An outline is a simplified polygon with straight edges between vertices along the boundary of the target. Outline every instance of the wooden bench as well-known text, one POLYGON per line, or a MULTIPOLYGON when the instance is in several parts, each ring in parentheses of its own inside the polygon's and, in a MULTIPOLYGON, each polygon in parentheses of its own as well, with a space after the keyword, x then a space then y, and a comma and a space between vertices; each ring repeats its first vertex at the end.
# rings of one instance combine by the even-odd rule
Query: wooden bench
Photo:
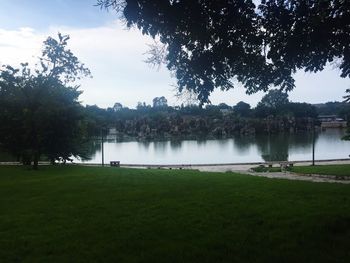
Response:
POLYGON ((110 166, 113 167, 120 167, 120 161, 110 161, 110 166))
POLYGON ((285 162, 281 162, 279 163, 281 168, 281 169, 285 169, 291 167, 295 166, 294 165, 294 162, 290 162, 286 161, 285 162))

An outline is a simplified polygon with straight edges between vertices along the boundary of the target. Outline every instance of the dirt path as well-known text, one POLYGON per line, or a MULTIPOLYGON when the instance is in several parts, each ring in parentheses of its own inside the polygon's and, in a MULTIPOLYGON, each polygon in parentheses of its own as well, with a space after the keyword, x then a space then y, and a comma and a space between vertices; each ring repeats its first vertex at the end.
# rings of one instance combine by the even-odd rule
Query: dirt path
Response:
POLYGON ((266 172, 262 173, 250 172, 243 172, 243 174, 247 174, 248 175, 264 177, 271 178, 283 179, 294 180, 306 181, 317 182, 338 183, 346 184, 350 184, 350 178, 348 179, 334 179, 337 177, 333 176, 317 175, 315 174, 311 175, 299 174, 288 172, 272 172, 274 173, 266 172))
MULTIPOLYGON (((346 184, 350 184, 350 178, 347 180, 342 179, 338 179, 334 176, 324 175, 315 175, 317 174, 310 175, 300 174, 288 172, 262 172, 260 173, 251 171, 251 168, 258 166, 256 165, 223 165, 221 166, 202 166, 192 167, 192 169, 197 169, 201 171, 216 172, 234 172, 242 174, 271 178, 283 179, 296 180, 318 182, 339 183, 346 184)), ((350 164, 350 160, 339 160, 337 161, 327 161, 317 162, 316 165, 343 164, 350 164)), ((293 165, 298 166, 306 166, 311 165, 311 162, 301 162, 299 163, 297 162, 293 165)))

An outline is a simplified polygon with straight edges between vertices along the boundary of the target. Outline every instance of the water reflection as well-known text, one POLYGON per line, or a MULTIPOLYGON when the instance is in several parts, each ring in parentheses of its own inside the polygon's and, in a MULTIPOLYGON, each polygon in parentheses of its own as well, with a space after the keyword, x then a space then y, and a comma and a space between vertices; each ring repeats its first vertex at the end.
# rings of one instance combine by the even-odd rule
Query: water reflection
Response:
POLYGON ((287 161, 288 159, 289 153, 288 148, 289 150, 289 136, 288 136, 284 134, 280 134, 272 137, 270 135, 262 137, 260 136, 256 137, 256 143, 259 151, 263 160, 266 161, 287 161))
MULTIPOLYGON (((256 143, 262 158, 265 161, 285 161, 289 160, 289 152, 302 152, 307 153, 312 151, 313 137, 313 133, 298 133, 294 134, 281 134, 275 135, 257 136, 255 141, 256 143)), ((317 144, 318 137, 318 133, 315 133, 315 144, 317 144)), ((339 140, 340 136, 336 139, 339 140)))
POLYGON ((150 146, 151 142, 149 141, 142 141, 137 144, 142 148, 144 149, 142 150, 148 150, 150 146))
POLYGON ((170 142, 170 146, 172 150, 177 151, 181 150, 182 145, 182 141, 180 140, 173 140, 171 141, 170 142))
POLYGON ((241 154, 245 155, 249 153, 252 145, 256 144, 255 140, 256 140, 255 136, 238 136, 233 139, 233 147, 241 152, 241 154))
POLYGON ((207 142, 207 140, 205 139, 199 139, 196 141, 198 146, 205 146, 207 142))
MULTIPOLYGON (((106 162, 113 160, 119 160, 123 163, 166 164, 193 164, 216 163, 254 162, 267 161, 306 160, 312 159, 312 149, 313 137, 311 133, 297 133, 295 134, 259 135, 260 136, 239 136, 229 139, 205 140, 182 140, 160 141, 144 141, 140 142, 136 141, 120 142, 114 138, 108 139, 104 144, 106 162)), ((341 130, 327 130, 315 134, 315 154, 316 159, 326 159, 347 158, 350 153, 350 141, 342 141, 341 138, 345 132, 341 130)), ((91 157, 88 162, 99 163, 101 159, 101 146, 99 140, 90 147, 91 157)))
POLYGON ((160 155, 164 155, 166 153, 168 146, 169 142, 167 141, 155 141, 154 143, 153 141, 154 152, 155 154, 160 155))
MULTIPOLYGON (((207 140, 182 140, 160 141, 121 141, 115 136, 107 136, 104 145, 104 154, 106 163, 111 161, 118 160, 122 163, 141 164, 183 164, 228 163, 249 162, 272 161, 299 160, 311 160, 312 156, 312 149, 313 137, 311 133, 297 133, 293 134, 288 134, 249 136, 239 136, 229 139, 207 140)), ((336 129, 330 129, 315 134, 315 158, 319 160, 324 159, 348 158, 350 153, 350 141, 342 141, 345 131, 336 129)), ((101 163, 102 158, 101 145, 101 140, 98 138, 84 145, 85 156, 80 160, 74 160, 78 162, 101 163)), ((0 152, 0 161, 7 161, 7 156, 0 152)))
POLYGON ((83 151, 84 153, 82 157, 81 155, 81 160, 85 162, 94 160, 94 157, 97 155, 101 154, 101 141, 99 140, 89 140, 89 141, 85 143, 83 147, 84 147, 83 151))
POLYGON ((229 145, 229 141, 230 143, 231 139, 221 139, 217 140, 214 141, 218 141, 216 142, 222 147, 228 147, 229 145))

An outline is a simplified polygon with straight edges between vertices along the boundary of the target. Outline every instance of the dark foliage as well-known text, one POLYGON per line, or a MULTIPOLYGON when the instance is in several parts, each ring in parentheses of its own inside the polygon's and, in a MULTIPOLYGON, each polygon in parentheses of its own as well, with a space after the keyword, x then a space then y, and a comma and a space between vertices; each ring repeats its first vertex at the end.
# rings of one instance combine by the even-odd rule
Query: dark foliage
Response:
POLYGON ((315 107, 306 103, 290 103, 285 93, 271 91, 263 100, 267 106, 261 106, 251 109, 249 104, 241 101, 233 107, 223 103, 216 105, 209 105, 202 107, 195 105, 170 107, 148 106, 144 103, 138 103, 137 109, 122 108, 115 112, 112 108, 103 109, 96 106, 86 106, 85 110, 89 119, 88 126, 90 135, 99 135, 102 127, 114 128, 117 134, 124 139, 152 139, 176 137, 185 138, 194 138, 207 137, 214 138, 239 134, 243 134, 248 135, 262 133, 274 133, 306 130, 310 130, 313 123, 313 119, 317 117, 317 112, 315 107), (275 99, 280 95, 283 99, 275 99), (272 103, 267 103, 270 97, 272 103))
POLYGON ((149 62, 158 63, 166 62, 167 66, 177 76, 178 88, 180 92, 187 90, 197 95, 200 102, 205 103, 209 102, 209 95, 216 88, 226 90, 234 87, 234 81, 242 82, 248 94, 261 90, 266 91, 273 86, 278 86, 285 91, 293 89, 295 84, 292 75, 297 69, 313 72, 321 71, 328 62, 336 62, 341 72, 341 77, 350 77, 350 1, 340 0, 321 1, 317 0, 300 1, 288 0, 263 0, 257 7, 252 0, 241 1, 211 0, 99 0, 97 2, 101 7, 113 9, 122 14, 128 26, 136 26, 144 33, 154 38, 159 38, 162 47, 154 46, 150 53, 149 62))
POLYGON ((68 83, 75 80, 81 76, 89 75, 90 71, 84 67, 66 46, 69 37, 58 34, 58 41, 50 37, 45 41, 42 56, 40 60, 40 67, 31 71, 27 64, 22 64, 20 69, 15 69, 10 66, 3 66, 0 71, 0 145, 26 164, 34 163, 36 169, 40 156, 44 155, 52 162, 58 160, 67 161, 73 156, 83 155, 82 146, 86 137, 84 115, 78 98, 81 93, 77 87, 68 86, 68 83))

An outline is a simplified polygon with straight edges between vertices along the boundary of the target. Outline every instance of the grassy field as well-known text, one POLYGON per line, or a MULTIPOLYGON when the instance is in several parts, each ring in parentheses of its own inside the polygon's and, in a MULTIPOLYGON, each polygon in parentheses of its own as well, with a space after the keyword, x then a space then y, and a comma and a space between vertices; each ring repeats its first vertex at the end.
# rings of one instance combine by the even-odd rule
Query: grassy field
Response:
POLYGON ((350 262, 350 185, 270 179, 230 173, 204 173, 182 170, 147 170, 61 166, 57 167, 43 167, 38 171, 27 170, 22 167, 0 167, 0 262, 271 262, 350 262))
POLYGON ((346 176, 350 176, 350 164, 345 164, 343 165, 326 165, 306 166, 296 166, 292 168, 291 169, 292 172, 306 174, 314 174, 327 175, 346 176))

